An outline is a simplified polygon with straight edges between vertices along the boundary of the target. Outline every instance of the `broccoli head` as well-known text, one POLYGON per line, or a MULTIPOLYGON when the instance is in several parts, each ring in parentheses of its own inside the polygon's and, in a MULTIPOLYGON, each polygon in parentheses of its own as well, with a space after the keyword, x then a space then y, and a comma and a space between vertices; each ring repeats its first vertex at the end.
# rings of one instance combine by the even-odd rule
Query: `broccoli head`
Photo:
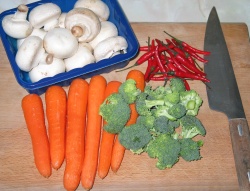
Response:
POLYGON ((134 103, 137 97, 141 92, 136 86, 136 81, 132 79, 127 79, 126 81, 121 84, 118 91, 119 91, 119 92, 123 97, 125 101, 129 104, 134 103))
POLYGON ((130 117, 131 111, 129 106, 130 105, 126 103, 121 95, 117 93, 113 93, 105 99, 103 103, 101 105, 99 111, 99 113, 107 123, 104 127, 105 130, 110 133, 117 133, 121 131, 127 122, 130 117))
POLYGON ((165 95, 169 93, 171 93, 171 91, 169 87, 159 86, 154 89, 152 89, 152 87, 148 85, 148 87, 147 85, 144 91, 147 95, 148 93, 148 100, 164 100, 165 95))
POLYGON ((180 95, 179 92, 171 92, 173 93, 169 93, 165 95, 165 99, 164 99, 166 103, 175 104, 179 103, 180 99, 180 95))
POLYGON ((180 139, 180 143, 181 147, 180 156, 186 161, 192 161, 201 159, 200 151, 200 147, 203 146, 203 142, 202 140, 198 141, 197 142, 189 138, 185 139, 180 139))
POLYGON ((196 136, 196 135, 200 135, 205 136, 206 132, 206 131, 203 125, 199 119, 194 116, 189 115, 185 115, 185 116, 180 119, 179 118, 181 128, 182 128, 181 136, 184 138, 192 138, 196 136))
POLYGON ((154 130, 155 128, 156 132, 163 133, 171 134, 174 133, 175 128, 170 123, 169 125, 169 121, 167 117, 163 116, 159 116, 159 117, 155 119, 154 126, 154 130))
POLYGON ((177 119, 181 118, 182 117, 186 114, 186 110, 185 106, 184 106, 181 104, 176 104, 174 105, 168 109, 168 114, 172 116, 177 119))
POLYGON ((141 116, 146 116, 151 115, 151 113, 149 109, 146 105, 145 101, 147 98, 147 94, 143 92, 139 94, 136 99, 135 104, 136 109, 137 113, 141 116))
POLYGON ((139 115, 136 122, 137 123, 144 126, 149 130, 153 128, 155 120, 155 117, 151 115, 145 116, 143 116, 139 115))
POLYGON ((152 114, 157 118, 160 116, 164 116, 168 118, 170 120, 175 120, 177 119, 168 113, 169 107, 169 106, 164 105, 162 106, 158 106, 156 107, 157 108, 151 109, 152 114))
POLYGON ((195 90, 188 90, 190 91, 181 92, 180 95, 180 103, 182 104, 186 107, 187 111, 186 115, 191 115, 196 116, 198 113, 199 109, 202 104, 203 101, 199 95, 195 90))
POLYGON ((161 134, 149 143, 147 148, 146 151, 147 152, 149 157, 153 158, 157 158, 158 160, 156 164, 156 167, 161 170, 165 169, 166 168, 171 168, 179 159, 180 148, 180 144, 178 140, 172 138, 170 135, 166 134, 161 134))
POLYGON ((170 87, 173 93, 174 92, 182 92, 186 91, 186 88, 184 83, 182 79, 180 78, 171 78, 170 81, 170 87))
POLYGON ((142 125, 136 124, 132 124, 134 125, 127 126, 124 128, 123 128, 118 137, 121 144, 127 149, 134 150, 132 151, 137 151, 142 148, 146 146, 152 138, 151 135, 147 129, 147 128, 142 125))

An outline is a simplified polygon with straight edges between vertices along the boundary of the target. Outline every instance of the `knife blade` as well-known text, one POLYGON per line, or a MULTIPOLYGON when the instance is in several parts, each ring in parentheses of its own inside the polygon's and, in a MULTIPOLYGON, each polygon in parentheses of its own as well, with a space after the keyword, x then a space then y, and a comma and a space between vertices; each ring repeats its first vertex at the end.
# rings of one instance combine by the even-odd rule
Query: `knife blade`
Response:
POLYGON ((206 88, 207 92, 209 107, 214 110, 224 113, 228 117, 230 133, 236 168, 240 190, 250 190, 250 138, 249 129, 244 110, 234 71, 222 29, 218 15, 215 7, 213 7, 211 11, 207 22, 205 34, 204 46, 204 50, 212 52, 209 56, 203 57, 208 60, 207 64, 204 67, 205 72, 207 75, 207 77, 211 82, 207 84, 206 88))

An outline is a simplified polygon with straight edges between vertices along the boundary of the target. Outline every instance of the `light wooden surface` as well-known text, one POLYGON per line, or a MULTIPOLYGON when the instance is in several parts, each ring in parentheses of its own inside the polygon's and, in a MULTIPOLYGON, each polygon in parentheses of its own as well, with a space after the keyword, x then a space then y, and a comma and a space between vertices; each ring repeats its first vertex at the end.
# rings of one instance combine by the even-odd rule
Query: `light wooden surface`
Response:
MULTIPOLYGON (((205 143, 201 150, 202 160, 188 163, 181 159, 172 169, 160 170, 156 169, 154 159, 149 159, 146 154, 139 156, 133 155, 127 151, 120 170, 115 175, 111 170, 107 177, 103 180, 97 177, 92 191, 123 191, 127 190, 160 191, 165 190, 172 191, 187 190, 198 191, 203 190, 208 191, 215 190, 232 191, 238 190, 238 185, 232 150, 227 118, 224 114, 210 110, 208 106, 205 85, 200 82, 190 82, 191 87, 198 91, 204 101, 198 116, 208 131, 206 137, 196 137, 204 140, 205 143)), ((28 93, 16 82, 4 50, 0 43, 0 99, 0 190, 64 190, 62 181, 64 168, 65 163, 58 171, 54 171, 51 177, 47 179, 43 178, 38 172, 34 164, 30 138, 26 128, 21 108, 21 99, 28 93)), ((223 29, 235 71, 236 76, 247 118, 250 122, 250 59, 248 30, 246 24, 223 24, 223 29)), ((164 23, 131 23, 134 31, 141 45, 146 45, 147 37, 163 39, 167 37, 163 31, 165 30, 179 38, 198 48, 203 48, 203 43, 205 31, 205 24, 200 23, 194 24, 188 23, 184 24, 164 23)), ((117 80, 124 81, 128 71, 120 73, 112 72, 104 75, 108 81, 113 80, 117 80)), ((141 66, 136 69, 140 69, 144 72, 146 66, 141 66)), ((135 57, 128 65, 132 65, 136 60, 135 57)), ((156 86, 160 84, 150 82, 151 85, 156 86)), ((78 190, 83 190, 80 184, 78 190)), ((44 101, 44 94, 42 98, 44 101)))

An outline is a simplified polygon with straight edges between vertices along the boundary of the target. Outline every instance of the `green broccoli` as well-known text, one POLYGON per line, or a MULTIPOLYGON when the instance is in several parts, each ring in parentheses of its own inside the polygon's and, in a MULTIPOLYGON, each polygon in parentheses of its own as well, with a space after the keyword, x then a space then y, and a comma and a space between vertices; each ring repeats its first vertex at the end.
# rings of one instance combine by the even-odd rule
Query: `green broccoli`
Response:
POLYGON ((148 93, 148 98, 146 99, 151 100, 164 100, 165 95, 169 93, 171 93, 171 91, 169 87, 159 86, 154 89, 152 89, 152 87, 148 85, 148 87, 147 85, 144 91, 147 95, 148 93))
POLYGON ((165 102, 166 103, 175 104, 179 103, 180 99, 180 95, 179 92, 171 92, 173 93, 169 93, 165 95, 165 100, 164 98, 165 102))
POLYGON ((153 128, 155 120, 155 117, 151 115, 145 116, 143 116, 139 115, 136 122, 137 123, 144 126, 149 130, 153 128))
POLYGON ((159 116, 159 117, 155 119, 154 126, 154 130, 155 128, 156 132, 163 133, 171 134, 174 133, 175 128, 173 127, 175 126, 170 125, 169 122, 168 118, 164 116, 159 116))
POLYGON ((164 99, 158 99, 160 100, 155 99, 157 100, 145 100, 145 103, 146 107, 150 109, 151 108, 156 107, 154 106, 164 105, 165 104, 164 99))
POLYGON ((206 132, 206 131, 203 125, 199 119, 194 116, 188 115, 186 115, 180 119, 180 125, 182 129, 181 136, 184 138, 192 138, 196 136, 196 135, 200 135, 205 136, 206 132))
POLYGON ((136 151, 146 146, 152 138, 151 135, 147 129, 147 128, 142 125, 138 124, 132 124, 134 125, 127 126, 124 128, 123 128, 118 137, 120 142, 126 149, 130 149, 131 150, 136 151))
POLYGON ((129 106, 130 105, 126 103, 121 95, 117 93, 113 93, 105 99, 103 103, 101 105, 99 111, 99 113, 107 123, 104 127, 105 130, 110 133, 119 133, 123 128, 127 122, 130 117, 131 111, 129 106))
POLYGON ((203 142, 202 140, 198 141, 195 141, 189 138, 185 139, 180 139, 180 143, 181 147, 180 156, 186 161, 192 161, 201 159, 200 151, 200 147, 203 146, 203 142))
POLYGON ((151 113, 149 109, 146 105, 145 101, 147 98, 147 94, 143 92, 139 94, 136 99, 135 104, 136 110, 138 114, 142 116, 146 116, 151 115, 151 113))
POLYGON ((186 91, 186 88, 184 83, 182 79, 180 78, 171 78, 170 81, 170 87, 173 93, 174 92, 180 92, 178 93, 186 91))
POLYGON ((118 91, 119 91, 119 92, 123 97, 125 101, 129 104, 134 103, 137 97, 141 92, 136 86, 136 81, 132 79, 129 79, 127 80, 121 84, 118 91))
POLYGON ((153 158, 157 158, 158 160, 156 164, 156 167, 161 170, 165 169, 166 168, 171 168, 179 159, 180 148, 180 144, 178 140, 172 138, 170 135, 166 134, 160 134, 160 135, 150 142, 147 147, 146 152, 147 152, 149 157, 153 158))
POLYGON ((176 104, 174 105, 168 109, 168 114, 172 116, 177 119, 181 118, 182 117, 186 114, 186 110, 185 106, 184 106, 181 104, 176 104))
POLYGON ((169 106, 164 105, 162 106, 157 106, 156 108, 152 109, 151 110, 152 113, 156 118, 160 116, 164 116, 168 118, 169 120, 173 120, 173 121, 177 119, 168 113, 169 107, 169 106))
POLYGON ((191 90, 189 91, 181 92, 180 95, 180 103, 182 104, 186 107, 187 111, 186 115, 191 115, 196 116, 198 113, 199 109, 202 104, 203 101, 199 95, 195 90, 191 90))

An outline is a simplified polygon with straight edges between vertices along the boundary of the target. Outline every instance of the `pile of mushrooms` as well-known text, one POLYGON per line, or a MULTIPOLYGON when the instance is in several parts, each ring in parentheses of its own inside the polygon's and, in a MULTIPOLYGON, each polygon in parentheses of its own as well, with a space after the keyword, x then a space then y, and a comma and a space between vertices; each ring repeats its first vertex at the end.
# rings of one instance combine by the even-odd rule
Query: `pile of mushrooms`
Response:
POLYGON ((114 23, 108 21, 110 11, 108 6, 102 0, 77 0, 73 8, 68 12, 62 12, 58 5, 51 3, 41 4, 32 9, 28 15, 29 8, 23 4, 19 5, 15 14, 5 16, 2 21, 2 26, 6 34, 13 38, 17 39, 17 53, 15 59, 18 66, 22 71, 28 72, 31 82, 36 82, 47 77, 52 77, 57 74, 69 71, 76 68, 80 68, 86 65, 95 63, 101 60, 110 58, 121 53, 125 53, 128 46, 126 39, 118 34, 118 30, 114 23))

